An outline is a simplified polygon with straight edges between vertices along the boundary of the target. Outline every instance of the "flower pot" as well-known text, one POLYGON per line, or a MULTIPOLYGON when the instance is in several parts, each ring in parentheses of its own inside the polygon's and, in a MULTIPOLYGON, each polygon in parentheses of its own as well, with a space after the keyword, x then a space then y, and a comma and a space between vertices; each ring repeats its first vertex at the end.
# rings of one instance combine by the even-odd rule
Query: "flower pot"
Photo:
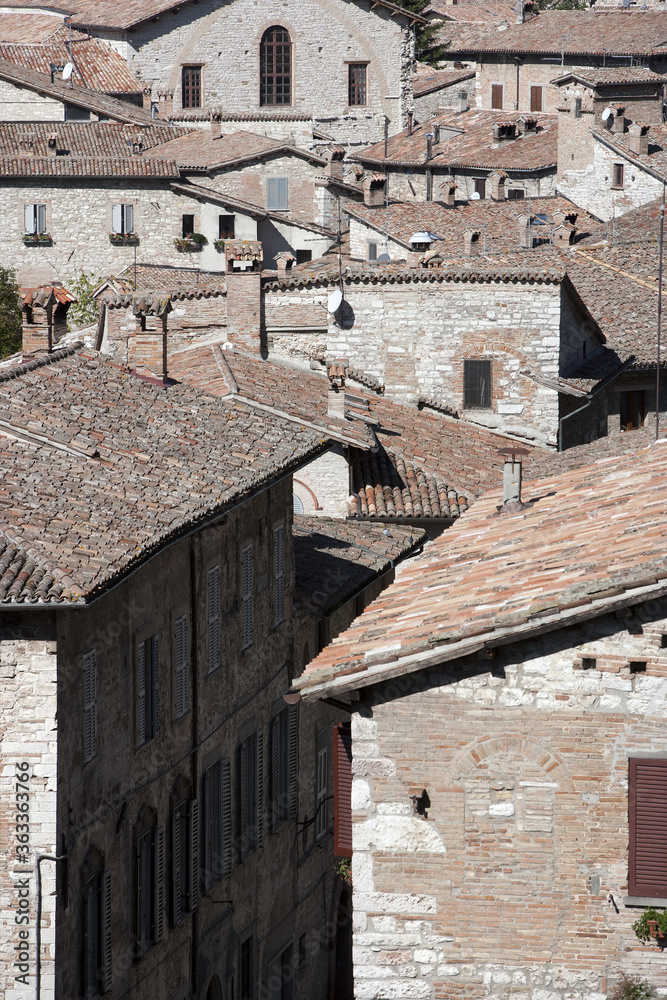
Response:
POLYGON ((200 252, 203 248, 204 244, 193 240, 184 238, 185 239, 174 239, 174 246, 178 252, 200 252))
POLYGON ((139 245, 139 237, 135 234, 110 234, 110 241, 113 246, 135 246, 139 245))
POLYGON ((24 245, 31 247, 47 247, 52 246, 53 242, 52 237, 48 234, 24 234, 23 239, 24 245))

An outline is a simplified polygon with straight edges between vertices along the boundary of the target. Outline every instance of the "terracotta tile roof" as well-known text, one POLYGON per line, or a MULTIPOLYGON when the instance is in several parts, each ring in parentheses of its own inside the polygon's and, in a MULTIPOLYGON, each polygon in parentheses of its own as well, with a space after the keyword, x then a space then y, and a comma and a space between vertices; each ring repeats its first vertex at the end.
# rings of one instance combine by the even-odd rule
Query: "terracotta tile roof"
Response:
POLYGON ((145 159, 138 157, 136 159, 67 157, 44 158, 34 157, 10 157, 0 157, 0 175, 19 177, 97 177, 101 178, 114 177, 157 177, 167 179, 172 179, 179 176, 178 168, 174 162, 145 159))
POLYGON ((630 136, 626 133, 609 133, 603 130, 590 130, 595 139, 612 150, 622 154, 624 158, 641 165, 658 176, 659 180, 667 180, 667 124, 654 124, 649 127, 648 138, 648 154, 638 154, 632 151, 629 144, 630 136))
MULTIPOLYGON (((519 238, 518 217, 530 213, 533 218, 531 234, 536 243, 543 239, 547 248, 553 227, 553 213, 560 211, 569 216, 576 216, 576 228, 582 235, 599 229, 599 224, 565 197, 553 197, 516 201, 508 200, 497 202, 486 200, 458 204, 450 208, 436 202, 390 202, 388 208, 348 204, 345 209, 346 214, 384 235, 388 228, 390 239, 403 245, 407 251, 411 249, 409 241, 414 233, 426 231, 439 238, 430 244, 430 251, 448 255, 460 256, 463 251, 463 233, 469 228, 480 232, 480 249, 486 248, 490 253, 502 248, 519 252, 519 238)), ((533 259, 534 254, 526 251, 526 263, 533 259)))
POLYGON ((25 22, 27 15, 3 15, 0 19, 0 59, 49 75, 51 64, 63 66, 70 62, 74 64, 72 79, 75 84, 106 94, 142 94, 143 85, 128 69, 127 62, 117 51, 102 41, 73 29, 71 43, 69 29, 61 26, 47 40, 34 44, 27 44, 27 39, 16 39, 22 44, 5 44, 7 29, 6 18, 18 17, 25 22))
POLYGON ((227 109, 212 106, 206 109, 187 111, 189 110, 180 110, 169 116, 169 120, 183 122, 210 122, 212 117, 219 118, 222 124, 229 122, 233 123, 244 122, 295 122, 312 121, 314 117, 310 114, 282 112, 270 112, 258 111, 254 113, 243 113, 231 111, 227 109))
MULTIPOLYGON (((71 0, 71 5, 75 12, 73 23, 79 25, 113 28, 131 28, 145 21, 158 16, 176 7, 182 7, 188 0, 71 0)), ((375 0, 377 5, 414 22, 425 22, 421 16, 408 12, 401 7, 386 0, 375 0)))
POLYGON ((327 615, 382 573, 391 569, 393 565, 423 543, 425 532, 421 529, 393 524, 385 530, 382 525, 312 517, 295 516, 293 529, 295 560, 295 601, 303 610, 327 615))
POLYGON ((599 67, 569 72, 552 80, 553 85, 572 79, 587 84, 591 87, 616 86, 631 83, 650 83, 661 84, 667 81, 667 77, 645 67, 626 67, 604 68, 599 67))
POLYGON ((461 70, 452 69, 442 70, 436 70, 425 64, 418 64, 418 68, 413 77, 413 95, 417 98, 475 77, 475 69, 461 70))
POLYGON ((461 113, 448 110, 414 126, 411 136, 406 130, 388 139, 386 159, 383 141, 354 154, 354 159, 364 164, 390 164, 424 167, 426 160, 427 142, 425 135, 437 125, 441 125, 441 141, 432 145, 432 155, 429 165, 434 168, 460 167, 513 170, 528 172, 556 167, 558 123, 556 115, 528 115, 524 113, 470 109, 461 113), (535 118, 538 128, 533 132, 528 132, 513 140, 493 144, 493 125, 497 123, 515 123, 518 118, 535 118), (443 130, 452 130, 450 136, 443 130))
POLYGON ((559 10, 542 12, 522 24, 511 23, 506 26, 444 25, 438 33, 438 40, 450 43, 447 53, 449 59, 456 53, 480 53, 509 52, 542 54, 555 56, 586 55, 651 55, 667 43, 667 23, 661 11, 632 12, 616 11, 597 12, 593 10, 577 11, 559 10))
POLYGON ((429 8, 429 13, 433 13, 449 21, 460 22, 496 23, 504 21, 514 21, 516 17, 515 5, 507 0, 465 0, 454 4, 449 4, 441 2, 432 2, 429 8))
POLYGON ((0 546, 4 554, 13 545, 20 553, 6 569, 0 557, 5 602, 16 581, 21 581, 21 591, 11 595, 11 600, 64 599, 79 602, 89 599, 173 539, 284 472, 288 472, 326 448, 326 438, 273 415, 269 419, 239 400, 217 400, 188 386, 174 385, 165 389, 123 372, 93 351, 56 352, 51 359, 23 366, 0 375, 0 463, 4 471, 0 485, 0 546), (56 581, 46 583, 37 596, 32 572, 24 582, 17 573, 23 555, 56 581))
MULTIPOLYGON (((12 10, 4 9, 0 18, 0 42, 13 44, 30 45, 52 41, 57 36, 63 24, 63 14, 46 13, 42 10, 13 10, 24 5, 11 3, 12 10)), ((44 4, 38 5, 43 8, 44 4)))
POLYGON ((48 157, 48 143, 52 135, 56 137, 57 159, 61 157, 116 158, 140 159, 144 156, 130 155, 128 145, 137 136, 141 136, 142 148, 146 151, 181 134, 181 130, 175 127, 158 124, 142 127, 114 122, 43 122, 0 122, 0 155, 13 156, 20 154, 30 148, 34 156, 44 158, 48 157))
POLYGON ((381 448, 376 454, 351 448, 351 478, 353 490, 349 505, 349 517, 363 519, 404 518, 432 518, 455 519, 468 507, 468 499, 446 483, 440 476, 420 467, 400 456, 395 456, 381 448))
POLYGON ((667 529, 667 509, 664 502, 666 445, 663 441, 636 454, 610 458, 571 471, 524 483, 522 509, 497 513, 503 494, 499 488, 482 497, 450 530, 426 546, 424 553, 397 570, 396 580, 354 623, 313 661, 295 685, 310 693, 350 689, 455 659, 508 639, 538 634, 623 607, 629 603, 667 592, 667 563, 664 540, 667 529))
POLYGON ((184 167, 211 169, 216 167, 225 168, 247 161, 282 155, 295 156, 323 166, 326 160, 306 150, 302 150, 279 141, 249 132, 237 132, 212 139, 210 132, 204 132, 200 129, 195 129, 174 138, 158 148, 153 149, 152 155, 176 161, 184 167))
MULTIPOLYGON (((144 263, 139 262, 136 267, 136 288, 142 291, 161 291, 168 295, 180 295, 184 293, 194 298, 201 292, 224 292, 226 288, 226 278, 224 272, 213 272, 194 268, 176 267, 144 263)), ((99 290, 107 299, 116 293, 120 296, 133 293, 135 289, 135 266, 131 264, 105 283, 105 288, 99 290)))
POLYGON ((70 88, 68 84, 56 77, 53 85, 49 74, 40 72, 22 65, 17 65, 5 59, 0 59, 0 78, 9 82, 63 102, 87 109, 116 121, 146 126, 156 125, 151 112, 130 103, 86 87, 75 85, 70 88))
POLYGON ((54 573, 50 572, 26 551, 0 535, 0 605, 7 603, 48 603, 57 602, 63 598, 63 593, 66 589, 65 585, 57 579, 54 573))

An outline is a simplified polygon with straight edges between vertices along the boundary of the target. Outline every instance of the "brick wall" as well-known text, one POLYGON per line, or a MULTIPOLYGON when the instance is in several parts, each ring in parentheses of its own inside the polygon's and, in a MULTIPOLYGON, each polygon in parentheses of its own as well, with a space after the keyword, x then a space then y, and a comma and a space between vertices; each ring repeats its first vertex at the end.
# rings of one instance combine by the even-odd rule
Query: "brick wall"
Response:
POLYGON ((400 678, 364 696, 353 718, 353 830, 354 846, 355 996, 360 1000, 378 997, 502 1000, 516 994, 528 1000, 606 1000, 622 972, 647 978, 663 993, 667 987, 667 958, 656 945, 641 945, 630 927, 642 910, 625 906, 628 854, 628 756, 667 753, 664 704, 667 664, 661 636, 667 628, 667 603, 657 601, 633 610, 633 622, 643 625, 643 635, 611 616, 530 642, 500 648, 492 665, 469 657, 422 675, 400 678), (426 789, 430 802, 425 819, 414 812, 411 797, 426 789), (629 661, 647 662, 646 673, 631 674, 629 661), (595 659, 595 669, 582 669, 582 657, 595 659))
POLYGON ((303 503, 304 513, 312 516, 331 517, 338 518, 347 516, 348 510, 347 506, 350 494, 348 462, 343 445, 336 445, 329 451, 304 467, 295 475, 294 492, 303 503))

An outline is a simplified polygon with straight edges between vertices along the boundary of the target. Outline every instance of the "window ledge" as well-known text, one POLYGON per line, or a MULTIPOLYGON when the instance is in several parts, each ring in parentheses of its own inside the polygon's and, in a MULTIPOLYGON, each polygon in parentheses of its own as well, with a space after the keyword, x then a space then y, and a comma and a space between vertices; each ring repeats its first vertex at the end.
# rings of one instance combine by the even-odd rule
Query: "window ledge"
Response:
POLYGON ((645 907, 656 906, 667 907, 667 898, 651 897, 626 896, 623 899, 624 906, 629 907, 645 907))

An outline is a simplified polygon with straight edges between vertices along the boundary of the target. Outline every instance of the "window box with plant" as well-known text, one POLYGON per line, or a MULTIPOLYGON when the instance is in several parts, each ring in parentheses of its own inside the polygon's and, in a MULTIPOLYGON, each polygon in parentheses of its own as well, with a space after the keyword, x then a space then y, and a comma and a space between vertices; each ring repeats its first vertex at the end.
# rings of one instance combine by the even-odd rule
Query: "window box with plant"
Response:
POLYGON ((195 232, 191 234, 174 240, 174 247, 180 252, 192 252, 201 251, 208 243, 208 238, 203 234, 195 232))
POLYGON ((640 941, 647 943, 653 938, 660 943, 667 943, 667 910, 659 911, 653 907, 647 907, 643 912, 641 917, 633 923, 633 930, 640 941))
POLYGON ((53 239, 49 233, 44 232, 42 233, 25 233, 23 236, 23 241, 26 246, 39 246, 41 247, 53 245, 53 239))
POLYGON ((125 233, 111 232, 109 234, 109 238, 112 245, 117 246, 135 246, 139 245, 139 236, 135 233, 125 233))

